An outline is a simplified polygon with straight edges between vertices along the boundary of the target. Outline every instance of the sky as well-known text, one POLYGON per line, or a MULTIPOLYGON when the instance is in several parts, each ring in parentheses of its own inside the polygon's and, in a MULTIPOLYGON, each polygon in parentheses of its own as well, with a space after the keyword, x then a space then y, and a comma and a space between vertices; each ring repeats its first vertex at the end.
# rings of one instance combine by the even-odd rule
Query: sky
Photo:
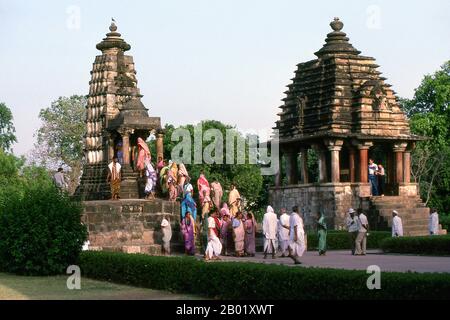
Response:
POLYGON ((18 142, 13 148, 16 154, 28 154, 35 142, 34 134, 40 125, 38 114, 60 96, 88 93, 88 84, 94 59, 100 52, 94 46, 105 37, 112 16, 116 21, 119 31, 132 48, 127 53, 134 56, 138 82, 146 106, 151 116, 160 116, 163 123, 178 125, 213 119, 237 126, 240 130, 270 130, 277 119, 276 114, 298 63, 314 59, 314 53, 322 47, 334 17, 339 17, 352 44, 365 55, 376 58, 382 72, 399 96, 411 98, 424 75, 435 72, 450 56, 450 0, 413 1, 349 0, 344 1, 244 0, 195 0, 65 1, 0 0, 0 102, 4 102, 12 109, 18 142))

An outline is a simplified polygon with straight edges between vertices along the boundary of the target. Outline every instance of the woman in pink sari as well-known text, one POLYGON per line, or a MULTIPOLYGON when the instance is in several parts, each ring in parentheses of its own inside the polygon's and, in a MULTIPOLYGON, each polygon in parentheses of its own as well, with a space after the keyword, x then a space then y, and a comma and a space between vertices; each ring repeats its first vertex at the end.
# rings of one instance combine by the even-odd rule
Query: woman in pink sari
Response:
POLYGON ((254 257, 255 255, 255 240, 256 226, 256 222, 252 213, 249 212, 247 215, 247 218, 244 223, 245 231, 245 237, 244 241, 245 247, 245 253, 246 255, 254 257))
POLYGON ((222 218, 226 215, 230 216, 230 214, 228 206, 226 202, 225 201, 222 205, 222 207, 220 211, 220 217, 222 218))
POLYGON ((204 174, 202 170, 197 181, 197 185, 199 193, 199 199, 201 204, 203 203, 204 199, 205 196, 209 196, 210 194, 210 187, 209 183, 204 174))
POLYGON ((234 236, 233 236, 235 244, 235 256, 240 257, 244 256, 244 243, 245 233, 244 224, 242 220, 243 217, 242 212, 238 211, 236 214, 236 217, 232 220, 232 224, 234 236))
POLYGON ((147 144, 142 138, 138 137, 137 141, 138 149, 138 154, 136 167, 141 174, 144 169, 145 169, 145 165, 147 161, 150 162, 151 160, 151 156, 149 148, 147 144))
POLYGON ((178 192, 181 193, 182 193, 183 188, 186 180, 191 178, 189 176, 189 175, 185 166, 182 162, 178 166, 178 179, 177 183, 178 187, 178 192))

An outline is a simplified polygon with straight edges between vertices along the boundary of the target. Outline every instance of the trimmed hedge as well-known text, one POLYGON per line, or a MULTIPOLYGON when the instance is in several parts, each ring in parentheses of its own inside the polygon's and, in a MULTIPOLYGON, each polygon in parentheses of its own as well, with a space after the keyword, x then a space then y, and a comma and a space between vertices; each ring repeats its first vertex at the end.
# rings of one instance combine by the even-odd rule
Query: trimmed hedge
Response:
MULTIPOLYGON (((351 250, 350 238, 350 234, 346 231, 328 231, 327 236, 327 250, 351 250)), ((367 240, 367 248, 372 249, 379 249, 381 241, 387 238, 391 238, 391 232, 385 231, 370 231, 367 240)), ((307 240, 308 250, 316 250, 318 246, 318 235, 310 232, 307 236, 307 240)))
POLYGON ((450 255, 450 235, 442 235, 438 236, 429 236, 407 237, 392 238, 386 239, 381 242, 381 247, 384 252, 393 253, 405 253, 409 254, 432 255, 450 255))
POLYGON ((440 215, 439 217, 439 221, 442 226, 442 229, 445 229, 449 231, 450 233, 450 215, 440 215))
POLYGON ((220 299, 305 299, 310 300, 341 299, 448 299, 450 294, 450 275, 434 273, 423 274, 413 273, 397 273, 385 272, 381 274, 381 290, 369 290, 366 285, 369 275, 364 271, 295 267, 265 264, 236 262, 220 262, 206 263, 191 257, 161 257, 144 255, 106 252, 83 252, 80 256, 80 265, 83 276, 141 287, 187 293, 220 299))

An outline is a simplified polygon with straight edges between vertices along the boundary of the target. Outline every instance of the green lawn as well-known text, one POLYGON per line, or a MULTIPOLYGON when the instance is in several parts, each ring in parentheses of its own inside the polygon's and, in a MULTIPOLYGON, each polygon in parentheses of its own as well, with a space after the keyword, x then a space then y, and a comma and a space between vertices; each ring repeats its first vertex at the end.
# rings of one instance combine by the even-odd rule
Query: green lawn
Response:
POLYGON ((0 300, 61 300, 101 300, 110 299, 114 300, 135 299, 141 300, 164 299, 172 300, 173 299, 203 299, 197 296, 182 294, 176 294, 165 291, 147 289, 115 284, 108 282, 94 280, 86 278, 81 278, 81 290, 71 290, 67 289, 66 282, 68 276, 32 277, 12 275, 4 273, 0 273, 0 300))

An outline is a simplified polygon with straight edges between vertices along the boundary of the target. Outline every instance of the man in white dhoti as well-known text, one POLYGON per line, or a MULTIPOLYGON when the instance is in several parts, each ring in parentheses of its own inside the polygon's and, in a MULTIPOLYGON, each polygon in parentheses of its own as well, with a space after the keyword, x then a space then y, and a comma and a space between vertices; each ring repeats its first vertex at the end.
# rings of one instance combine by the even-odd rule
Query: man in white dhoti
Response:
POLYGON ((295 264, 301 264, 298 257, 301 257, 306 249, 303 221, 298 212, 298 207, 294 206, 292 209, 293 212, 291 213, 289 222, 290 226, 290 244, 289 244, 291 251, 291 257, 294 261, 295 264))
POLYGON ((356 245, 355 256, 367 255, 366 254, 367 233, 369 229, 369 227, 368 220, 366 215, 363 212, 361 208, 358 208, 357 211, 358 218, 359 224, 358 222, 359 227, 358 234, 356 240, 355 239, 356 245))
POLYGON ((220 230, 220 222, 218 218, 217 211, 213 211, 208 219, 208 242, 205 254, 205 261, 212 260, 220 260, 219 256, 222 250, 222 244, 219 238, 220 230))
POLYGON ((271 253, 273 259, 275 258, 276 250, 278 246, 277 242, 277 238, 278 220, 276 215, 274 212, 273 208, 269 205, 263 219, 263 233, 265 237, 264 248, 264 259, 266 259, 268 253, 271 253))
POLYGON ((161 223, 162 236, 163 246, 163 250, 165 255, 170 255, 170 243, 172 235, 172 231, 170 222, 168 221, 166 217, 164 217, 161 223))
POLYGON ((430 210, 429 225, 429 229, 430 235, 439 235, 439 217, 437 211, 438 210, 434 208, 430 210))
POLYGON ((286 209, 282 207, 281 211, 281 215, 278 224, 278 235, 279 245, 281 253, 281 257, 284 257, 289 256, 289 244, 290 238, 289 233, 290 227, 289 222, 290 218, 288 214, 286 213, 286 209))
POLYGON ((398 212, 395 210, 393 210, 392 213, 393 218, 392 223, 392 237, 402 237, 403 235, 403 230, 402 221, 400 217, 398 216, 398 212))

